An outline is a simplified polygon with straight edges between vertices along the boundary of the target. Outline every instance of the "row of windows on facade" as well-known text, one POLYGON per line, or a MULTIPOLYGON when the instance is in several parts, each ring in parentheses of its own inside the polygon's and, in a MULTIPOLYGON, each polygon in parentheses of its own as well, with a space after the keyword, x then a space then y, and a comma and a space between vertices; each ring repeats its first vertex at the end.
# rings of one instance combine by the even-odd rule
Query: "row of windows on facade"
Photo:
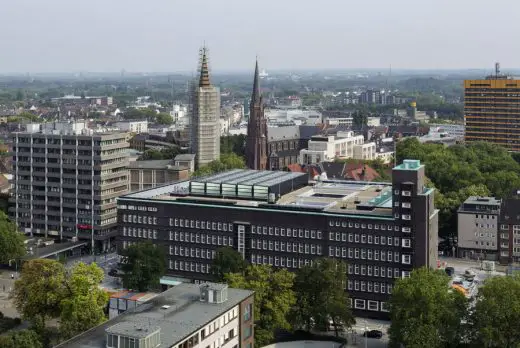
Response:
POLYGON ((207 274, 209 274, 211 270, 211 265, 209 264, 197 262, 185 261, 173 260, 169 259, 169 264, 168 266, 170 270, 175 270, 179 271, 192 272, 207 274))
MULTIPOLYGON (((338 247, 329 246, 328 256, 342 258, 376 260, 374 261, 400 262, 408 264, 412 263, 410 255, 403 254, 402 260, 400 259, 399 252, 374 249, 338 247)), ((286 242, 259 240, 251 239, 251 249, 298 253, 303 254, 322 255, 322 246, 318 244, 314 244, 291 242, 286 242)), ((409 248, 409 240, 405 240, 408 244, 409 248)))
POLYGON ((368 281, 348 280, 347 290, 352 291, 356 291, 374 293, 387 294, 391 294, 392 292, 393 285, 391 284, 376 282, 368 281))
POLYGON ((389 279, 402 277, 402 275, 399 268, 392 267, 378 266, 358 264, 348 264, 347 269, 347 273, 350 275, 373 276, 374 277, 389 278, 389 279))
POLYGON ((353 302, 350 298, 350 303, 353 308, 361 310, 378 311, 385 312, 389 312, 389 309, 387 303, 382 301, 381 302, 377 301, 360 299, 354 299, 354 301, 353 302))
POLYGON ((212 230, 225 231, 233 231, 233 225, 230 223, 203 221, 186 219, 170 218, 169 221, 169 226, 180 227, 191 228, 212 230))
MULTIPOLYGON (((520 225, 513 225, 512 228, 514 233, 516 234, 520 234, 520 225)), ((509 230, 509 225, 506 224, 502 224, 501 226, 501 230, 509 230)))
MULTIPOLYGON (((316 239, 322 239, 322 232, 319 230, 313 230, 297 228, 285 228, 261 226, 251 226, 251 234, 256 234, 293 237, 316 239)), ((343 241, 343 242, 347 241, 347 236, 349 242, 363 243, 367 243, 367 236, 368 238, 368 243, 372 243, 372 235, 347 233, 343 232, 329 232, 329 240, 343 241)), ((397 231, 401 230, 402 232, 411 233, 411 227, 403 227, 388 225, 389 226, 376 224, 375 225, 362 223, 342 222, 340 227, 351 227, 365 229, 365 228, 379 230, 386 230, 388 226, 389 232, 393 229, 397 231)), ((330 221, 329 224, 336 225, 338 222, 330 221)), ((375 237, 379 240, 379 236, 375 237)))
POLYGON ((171 255, 188 257, 195 258, 203 258, 211 260, 215 258, 216 252, 215 250, 201 248, 187 247, 180 246, 176 245, 169 245, 169 254, 171 255))
POLYGON ((158 231, 155 229, 139 228, 131 227, 127 227, 123 226, 122 230, 123 236, 128 237, 146 238, 149 239, 157 239, 158 237, 158 231))
POLYGON ((411 255, 407 254, 401 254, 401 259, 398 252, 380 250, 349 248, 346 250, 344 250, 348 248, 342 248, 340 253, 340 247, 329 247, 329 257, 338 257, 347 258, 347 250, 348 252, 348 258, 353 259, 372 260, 376 261, 391 262, 406 264, 411 264, 411 255))
POLYGON ((158 220, 157 217, 128 214, 123 214, 123 222, 149 224, 157 225, 158 220))
MULTIPOLYGON (((201 330, 190 337, 178 345, 177 348, 192 347, 205 340, 214 334, 218 333, 223 330, 226 332, 215 340, 215 341, 221 345, 225 344, 237 335, 237 328, 235 327, 226 328, 226 326, 238 317, 238 307, 235 307, 207 325, 201 330)), ((233 324, 238 324, 238 322, 233 324)))
POLYGON ((219 236, 202 233, 181 232, 177 232, 170 231, 169 235, 169 239, 175 241, 196 243, 217 245, 228 246, 233 246, 233 241, 234 241, 232 237, 224 236, 219 236))
MULTIPOLYGON (((251 254, 251 264, 261 264, 279 267, 295 268, 295 269, 314 264, 312 259, 306 259, 302 258, 265 255, 257 254, 251 254)), ((398 278, 403 276, 399 268, 386 267, 382 266, 363 265, 355 264, 348 264, 348 274, 355 275, 366 275, 375 277, 398 278)), ((409 274, 408 270, 403 272, 409 274)))
POLYGON ((157 212, 158 210, 156 207, 146 206, 125 205, 118 205, 118 209, 121 210, 135 210, 142 211, 157 212))

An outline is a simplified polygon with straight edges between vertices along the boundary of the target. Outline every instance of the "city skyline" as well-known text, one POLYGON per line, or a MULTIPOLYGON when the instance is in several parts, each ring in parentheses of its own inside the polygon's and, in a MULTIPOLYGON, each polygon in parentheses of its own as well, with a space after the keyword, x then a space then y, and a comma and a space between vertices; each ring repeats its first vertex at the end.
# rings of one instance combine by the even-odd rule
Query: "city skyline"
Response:
POLYGON ((391 64, 393 69, 490 69, 495 60, 501 61, 504 67, 514 69, 516 64, 511 58, 517 55, 517 50, 512 43, 520 27, 514 16, 520 5, 503 0, 495 1, 493 9, 484 0, 474 1, 423 0, 419 8, 413 0, 373 1, 369 9, 361 4, 347 1, 327 0, 320 2, 287 0, 283 2, 265 1, 259 6, 236 0, 224 0, 217 3, 201 0, 184 3, 175 3, 164 0, 153 0, 144 7, 136 0, 108 2, 93 0, 87 3, 74 3, 58 0, 42 3, 32 0, 22 0, 3 4, 0 26, 0 41, 3 47, 3 58, 0 64, 0 73, 28 72, 36 73, 88 71, 102 72, 133 71, 161 72, 170 71, 184 72, 194 71, 193 63, 199 47, 205 42, 210 49, 212 71, 245 71, 250 69, 257 55, 266 70, 379 69, 387 69, 391 64))

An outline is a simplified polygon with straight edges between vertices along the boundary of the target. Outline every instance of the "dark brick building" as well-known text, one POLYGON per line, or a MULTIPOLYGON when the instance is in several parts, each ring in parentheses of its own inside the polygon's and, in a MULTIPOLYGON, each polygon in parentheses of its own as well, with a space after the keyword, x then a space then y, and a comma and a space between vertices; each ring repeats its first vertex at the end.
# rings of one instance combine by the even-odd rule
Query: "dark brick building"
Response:
POLYGON ((412 269, 423 266, 435 267, 437 256, 437 225, 438 213, 433 204, 433 190, 425 187, 424 165, 414 160, 408 160, 393 169, 393 183, 375 183, 338 180, 321 181, 311 185, 307 184, 307 174, 273 171, 233 170, 195 181, 186 181, 124 196, 118 200, 118 220, 120 228, 119 248, 123 248, 140 240, 149 239, 165 248, 167 254, 168 276, 175 277, 180 281, 211 281, 210 268, 216 250, 223 246, 232 246, 252 264, 266 264, 295 271, 320 257, 333 257, 345 261, 348 266, 348 281, 345 285, 357 315, 379 318, 387 317, 387 303, 395 279, 409 276, 412 269))

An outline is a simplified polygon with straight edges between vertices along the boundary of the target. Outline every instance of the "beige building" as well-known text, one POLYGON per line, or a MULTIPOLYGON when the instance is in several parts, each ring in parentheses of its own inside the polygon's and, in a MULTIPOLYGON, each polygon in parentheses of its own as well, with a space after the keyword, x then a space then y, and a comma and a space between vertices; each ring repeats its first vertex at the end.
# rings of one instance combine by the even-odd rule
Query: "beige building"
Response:
POLYGON ((471 196, 461 205, 458 211, 458 222, 457 226, 458 238, 458 248, 457 253, 459 257, 470 258, 476 258, 492 260, 496 260, 498 256, 498 223, 500 212, 501 200, 491 197, 481 197, 471 196))
POLYGON ((201 50, 201 66, 199 83, 193 86, 190 97, 191 129, 191 148, 196 157, 196 166, 199 167, 207 164, 220 158, 220 89, 212 85, 210 81, 207 53, 206 47, 201 50))
POLYGON ((151 160, 147 161, 134 161, 129 163, 130 178, 129 187, 129 191, 132 192, 153 188, 161 185, 175 182, 181 180, 187 180, 189 177, 189 172, 188 167, 174 165, 174 161, 170 160, 151 160))

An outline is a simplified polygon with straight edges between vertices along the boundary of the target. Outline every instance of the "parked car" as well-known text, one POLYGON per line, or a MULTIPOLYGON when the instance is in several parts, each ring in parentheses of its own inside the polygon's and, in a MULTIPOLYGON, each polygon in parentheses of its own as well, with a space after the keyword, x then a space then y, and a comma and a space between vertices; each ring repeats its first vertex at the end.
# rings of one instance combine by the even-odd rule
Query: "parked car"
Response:
POLYGON ((371 330, 369 331, 365 331, 363 335, 365 337, 371 338, 375 338, 379 339, 382 338, 383 334, 383 332, 379 330, 371 330))

